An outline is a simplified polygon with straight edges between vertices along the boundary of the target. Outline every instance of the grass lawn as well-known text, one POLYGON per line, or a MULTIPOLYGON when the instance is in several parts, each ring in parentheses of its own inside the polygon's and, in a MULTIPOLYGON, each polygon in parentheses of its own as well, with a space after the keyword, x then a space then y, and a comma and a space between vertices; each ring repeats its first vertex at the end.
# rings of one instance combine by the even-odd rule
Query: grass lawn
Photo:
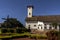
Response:
POLYGON ((38 34, 34 34, 26 33, 18 34, 20 33, 6 33, 5 37, 3 32, 3 35, 0 35, 0 38, 8 38, 17 37, 21 37, 26 36, 24 37, 28 36, 30 38, 36 38, 34 37, 39 38, 47 38, 47 36, 43 34, 43 35, 38 34))
POLYGON ((17 36, 22 36, 30 34, 28 33, 21 33, 23 34, 15 33, 2 33, 1 35, 0 33, 0 38, 11 38, 17 36))

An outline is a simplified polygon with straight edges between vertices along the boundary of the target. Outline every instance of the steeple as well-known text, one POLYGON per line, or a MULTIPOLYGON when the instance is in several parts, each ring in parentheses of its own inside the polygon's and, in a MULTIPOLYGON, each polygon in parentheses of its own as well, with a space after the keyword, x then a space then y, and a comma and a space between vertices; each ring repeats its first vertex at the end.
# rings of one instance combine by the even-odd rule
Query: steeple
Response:
POLYGON ((32 17, 33 6, 27 6, 28 12, 28 17, 32 17))

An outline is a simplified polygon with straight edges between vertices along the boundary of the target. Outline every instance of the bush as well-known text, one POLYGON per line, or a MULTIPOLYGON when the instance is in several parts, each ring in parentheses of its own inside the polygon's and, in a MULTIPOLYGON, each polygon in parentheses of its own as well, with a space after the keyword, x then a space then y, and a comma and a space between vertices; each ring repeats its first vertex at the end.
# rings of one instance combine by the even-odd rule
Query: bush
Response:
POLYGON ((20 29, 24 32, 28 32, 28 29, 24 28, 20 29))
POLYGON ((7 33, 9 31, 6 29, 2 29, 2 31, 1 29, 2 33, 7 33))
POLYGON ((54 36, 53 35, 59 36, 58 35, 58 31, 52 30, 46 33, 48 37, 48 35, 54 36))
POLYGON ((13 34, 14 37, 18 37, 23 38, 28 37, 34 39, 46 39, 48 37, 46 35, 34 34, 27 33, 24 33, 20 34, 13 34))
POLYGON ((49 40, 53 39, 52 40, 54 39, 58 40, 58 31, 52 30, 48 32, 47 31, 47 36, 49 40))
POLYGON ((16 33, 23 33, 22 29, 16 29, 16 33))
POLYGON ((40 39, 47 39, 47 36, 40 36, 40 39))
POLYGON ((58 40, 60 40, 60 32, 59 30, 58 36, 58 40))
POLYGON ((10 33, 14 33, 14 30, 9 30, 10 33))
POLYGON ((46 39, 48 37, 45 35, 41 35, 37 34, 33 34, 29 36, 31 37, 29 38, 38 39, 46 39))

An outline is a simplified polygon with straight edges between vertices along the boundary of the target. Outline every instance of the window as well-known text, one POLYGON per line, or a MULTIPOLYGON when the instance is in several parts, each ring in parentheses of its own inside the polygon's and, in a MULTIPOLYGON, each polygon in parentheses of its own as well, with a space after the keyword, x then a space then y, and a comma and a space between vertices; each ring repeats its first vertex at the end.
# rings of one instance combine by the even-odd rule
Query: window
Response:
POLYGON ((60 29, 60 23, 59 25, 59 31, 60 29))
POLYGON ((57 29, 57 26, 54 28, 57 29))
POLYGON ((46 25, 44 28, 45 29, 47 29, 46 25))
POLYGON ((40 24, 37 26, 42 26, 40 24))
POLYGON ((30 27, 30 25, 27 26, 30 27))
POLYGON ((39 27, 38 28, 39 30, 39 27))
POLYGON ((37 25, 40 26, 42 27, 42 24, 37 25))
MULTIPOLYGON (((39 30, 39 27, 38 28, 39 30)), ((42 27, 41 28, 42 30, 42 27)))
POLYGON ((31 15, 31 13, 28 14, 31 15))
POLYGON ((47 25, 45 24, 44 24, 45 26, 47 25))
POLYGON ((28 29, 30 29, 30 25, 28 25, 28 29))
POLYGON ((52 25, 53 24, 50 24, 50 28, 52 25))
POLYGON ((49 29, 52 29, 52 27, 49 27, 49 29))
POLYGON ((41 28, 42 30, 42 27, 41 28))
POLYGON ((45 29, 47 25, 48 24, 44 24, 45 29))
POLYGON ((42 24, 37 25, 39 26, 38 29, 39 29, 40 26, 41 30, 42 28, 42 24))
POLYGON ((36 27, 36 25, 33 26, 36 27))

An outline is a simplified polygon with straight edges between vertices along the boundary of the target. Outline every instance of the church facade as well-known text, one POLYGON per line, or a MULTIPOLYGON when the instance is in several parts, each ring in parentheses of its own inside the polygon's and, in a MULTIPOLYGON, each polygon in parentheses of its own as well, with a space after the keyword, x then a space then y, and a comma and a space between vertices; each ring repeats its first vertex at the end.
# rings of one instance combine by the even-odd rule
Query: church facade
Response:
POLYGON ((60 27, 60 15, 52 15, 40 16, 34 16, 32 15, 33 9, 35 7, 31 6, 27 6, 27 10, 28 14, 25 20, 26 22, 26 26, 27 30, 28 28, 36 30, 44 31, 45 30, 51 30, 55 29, 59 31, 60 27))

